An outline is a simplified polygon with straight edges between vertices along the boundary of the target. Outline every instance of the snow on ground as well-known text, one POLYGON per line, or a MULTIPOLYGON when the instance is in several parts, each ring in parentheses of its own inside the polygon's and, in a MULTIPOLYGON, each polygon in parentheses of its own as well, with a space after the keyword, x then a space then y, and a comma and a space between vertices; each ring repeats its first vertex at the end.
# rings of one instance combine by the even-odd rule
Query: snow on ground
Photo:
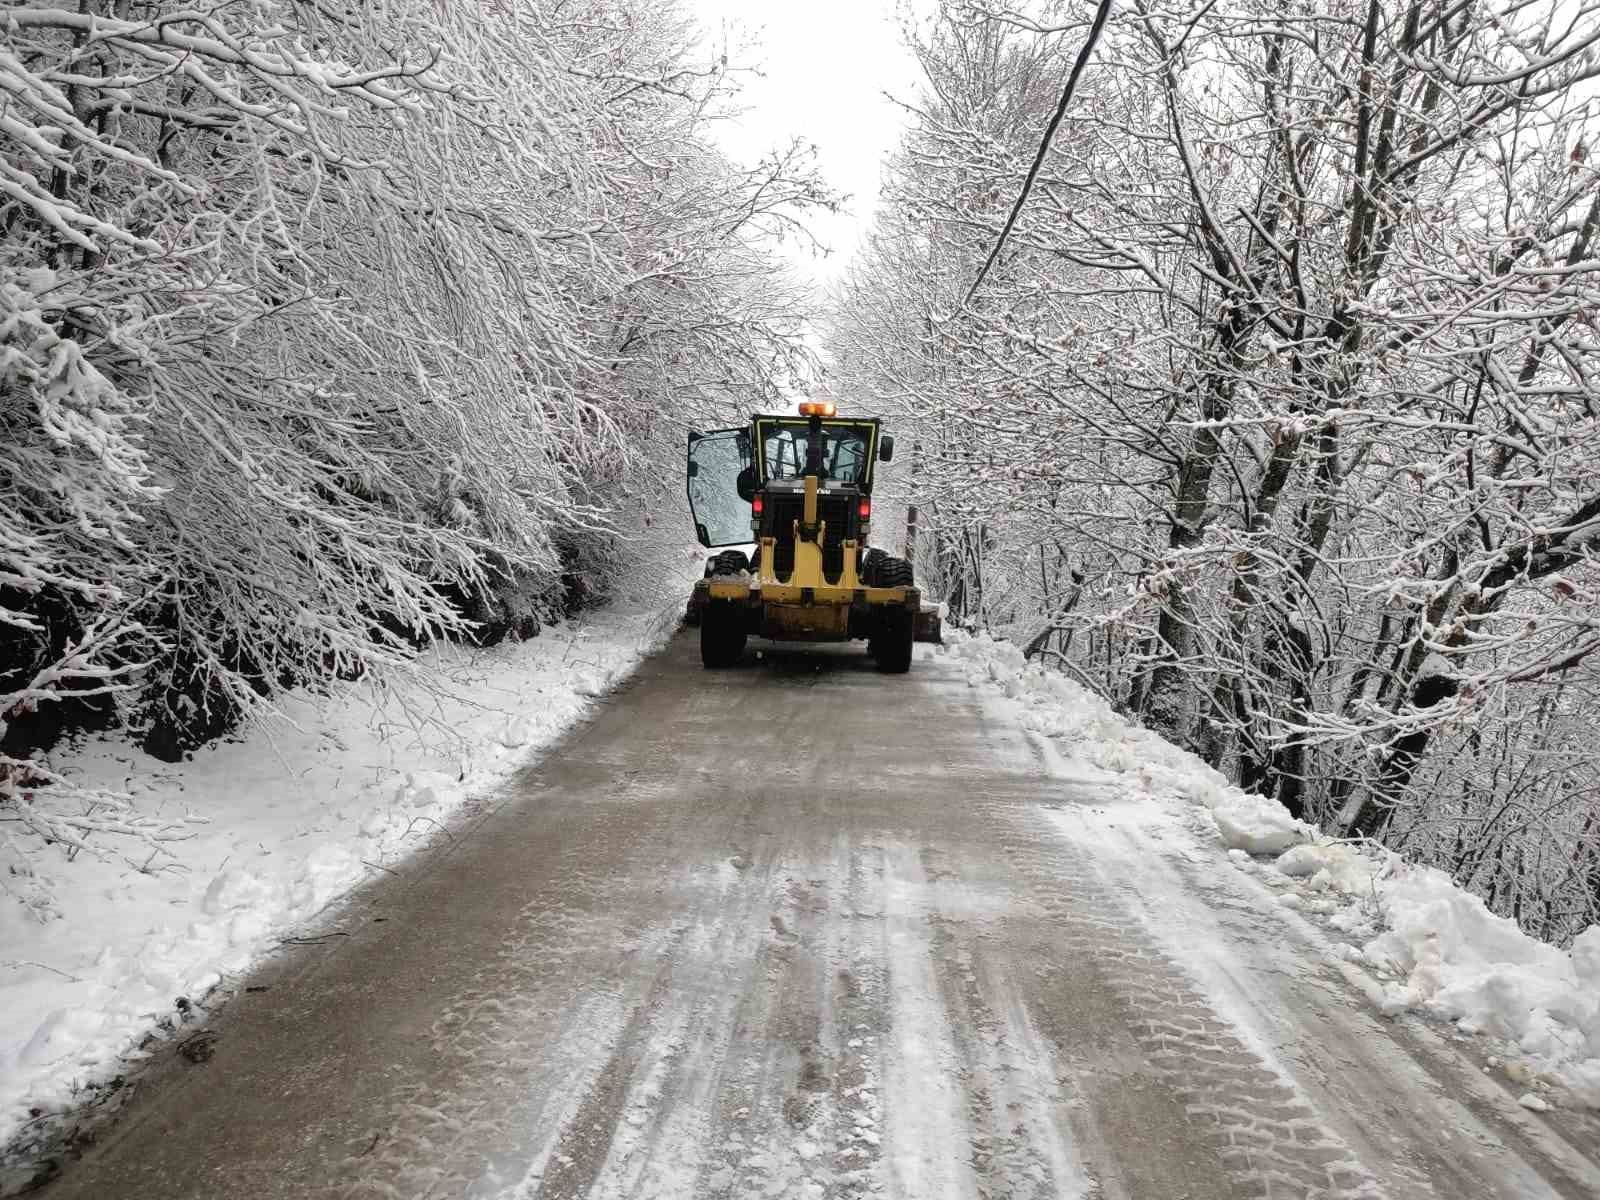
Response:
POLYGON ((676 627, 673 613, 608 613, 546 630, 537 638, 482 650, 445 646, 414 677, 385 687, 350 684, 331 694, 291 693, 274 719, 168 767, 107 736, 53 757, 53 766, 78 783, 131 794, 142 813, 165 818, 199 816, 193 837, 156 856, 132 840, 103 839, 103 858, 80 853, 70 861, 57 845, 0 843, 8 892, 25 894, 28 904, 0 894, 0 1146, 10 1142, 29 1122, 70 1104, 86 1082, 114 1074, 147 1035, 166 1036, 221 978, 240 971, 349 889, 402 859, 470 798, 483 795, 559 736, 676 627))
POLYGON ((1063 675, 1026 662, 1019 648, 1008 643, 946 630, 946 653, 967 664, 969 685, 995 685, 1021 706, 1025 727, 1055 740, 1077 760, 1125 777, 1143 794, 1195 805, 1214 828, 1235 868, 1262 876, 1277 892, 1279 902, 1319 919, 1338 940, 1342 960, 1363 972, 1365 989, 1385 1014, 1416 1010, 1454 1023, 1463 1033, 1488 1035, 1505 1045, 1490 1061, 1516 1083, 1542 1089, 1528 1092, 1523 1103, 1531 1109, 1559 1097, 1600 1110, 1600 926, 1591 926, 1567 952, 1539 942, 1460 888, 1443 871, 1406 862, 1381 848, 1325 838, 1315 826, 1293 819, 1278 802, 1242 791, 1198 758, 1118 716, 1104 700, 1063 675))

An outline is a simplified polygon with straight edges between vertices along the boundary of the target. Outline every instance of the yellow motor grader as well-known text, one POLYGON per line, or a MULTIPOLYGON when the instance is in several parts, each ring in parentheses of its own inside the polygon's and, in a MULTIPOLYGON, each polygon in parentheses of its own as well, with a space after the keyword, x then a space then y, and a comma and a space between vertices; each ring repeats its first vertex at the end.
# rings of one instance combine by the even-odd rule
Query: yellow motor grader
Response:
POLYGON ((722 549, 711 557, 689 600, 688 621, 699 626, 703 665, 721 669, 738 663, 750 635, 777 640, 818 642, 866 639, 880 670, 898 674, 910 668, 914 640, 939 641, 938 611, 925 611, 908 562, 867 547, 875 463, 891 461, 894 443, 874 418, 839 418, 833 402, 811 401, 799 404, 799 415, 757 415, 744 427, 688 434, 688 496, 699 542, 710 549, 755 544, 753 556, 741 549, 722 549))

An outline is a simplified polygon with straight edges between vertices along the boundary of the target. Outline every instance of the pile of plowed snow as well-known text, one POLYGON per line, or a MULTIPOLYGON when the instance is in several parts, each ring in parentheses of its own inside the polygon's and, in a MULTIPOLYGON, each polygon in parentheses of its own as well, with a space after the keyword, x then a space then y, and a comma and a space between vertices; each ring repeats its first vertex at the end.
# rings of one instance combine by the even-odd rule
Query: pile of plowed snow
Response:
MULTIPOLYGON (((1120 717, 1104 700, 1062 674, 1028 662, 1013 644, 946 631, 946 653, 966 666, 969 685, 995 685, 1020 704, 1025 727, 1052 738, 1077 760, 1126 777, 1132 788, 1200 806, 1237 867, 1260 875, 1277 890, 1279 902, 1321 918, 1342 942, 1337 953, 1377 978, 1369 991, 1388 1014, 1413 1009, 1454 1022, 1463 1032, 1486 1034, 1514 1045, 1523 1058, 1507 1071, 1514 1078, 1555 1080, 1576 1102, 1600 1109, 1600 926, 1590 926, 1567 952, 1529 938, 1512 921, 1497 916, 1438 869, 1410 864, 1379 848, 1324 838, 1317 827, 1295 819, 1276 801, 1244 792, 1198 758, 1120 717)), ((1525 1099, 1532 1108, 1544 1102, 1532 1092, 1525 1099)))

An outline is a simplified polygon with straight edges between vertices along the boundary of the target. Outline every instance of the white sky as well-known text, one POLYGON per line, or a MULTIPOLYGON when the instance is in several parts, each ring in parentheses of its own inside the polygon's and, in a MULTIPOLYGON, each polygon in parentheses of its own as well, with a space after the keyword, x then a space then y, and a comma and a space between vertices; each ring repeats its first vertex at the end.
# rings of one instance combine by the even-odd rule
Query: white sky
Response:
MULTIPOLYGON (((850 194, 849 212, 833 218, 823 213, 810 220, 812 230, 832 252, 827 258, 795 257, 817 282, 832 280, 845 267, 870 220, 878 193, 881 158, 897 144, 904 112, 884 97, 884 92, 910 100, 920 75, 915 59, 901 44, 897 12, 908 0, 688 0, 688 9, 696 14, 715 44, 759 41, 750 51, 730 55, 730 65, 759 65, 762 77, 744 74, 743 108, 749 109, 737 124, 724 124, 718 138, 732 156, 749 163, 795 134, 817 145, 822 173, 835 189, 850 194)), ((915 10, 927 8, 926 0, 911 0, 915 10)))

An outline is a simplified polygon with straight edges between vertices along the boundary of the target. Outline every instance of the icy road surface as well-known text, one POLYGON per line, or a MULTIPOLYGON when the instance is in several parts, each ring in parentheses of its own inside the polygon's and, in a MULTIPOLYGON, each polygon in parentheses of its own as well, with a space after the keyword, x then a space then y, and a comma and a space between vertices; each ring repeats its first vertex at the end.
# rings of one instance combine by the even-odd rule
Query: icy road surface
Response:
POLYGON ((1322 935, 1239 871, 1174 808, 1127 792, 1019 729, 1007 702, 943 658, 919 661, 908 678, 879 676, 858 648, 774 652, 731 673, 702 672, 692 636, 680 637, 490 809, 338 913, 319 942, 286 948, 215 1022, 214 1053, 197 1064, 177 1057, 150 1079, 124 1119, 46 1194, 88 1197, 912 1197, 1126 1197, 1147 1200, 1259 1197, 1600 1197, 1600 1138, 1591 1116, 1529 1112, 1448 1029, 1382 1018, 1329 960, 1322 935))

